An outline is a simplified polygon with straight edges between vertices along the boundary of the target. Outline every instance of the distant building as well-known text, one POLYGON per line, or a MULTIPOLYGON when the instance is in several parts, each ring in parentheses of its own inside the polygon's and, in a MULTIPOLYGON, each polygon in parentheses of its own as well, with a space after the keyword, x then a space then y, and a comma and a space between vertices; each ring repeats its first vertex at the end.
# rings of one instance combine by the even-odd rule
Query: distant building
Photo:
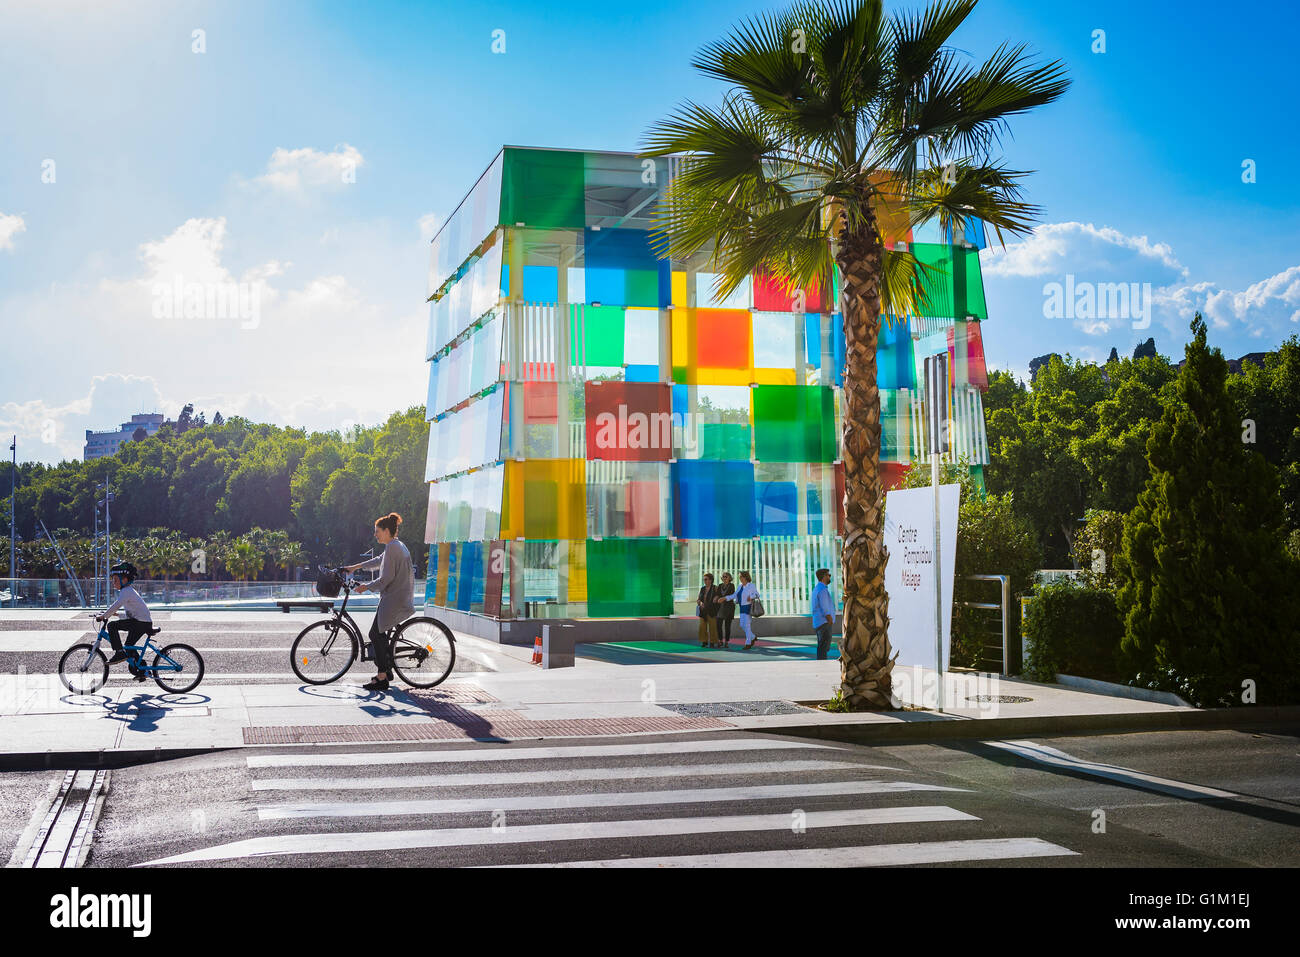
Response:
POLYGON ((164 423, 164 415, 157 413, 133 415, 129 422, 122 423, 119 429, 100 432, 85 430, 85 444, 83 457, 85 461, 115 454, 121 445, 132 441, 138 429, 143 429, 147 436, 155 434, 164 423))

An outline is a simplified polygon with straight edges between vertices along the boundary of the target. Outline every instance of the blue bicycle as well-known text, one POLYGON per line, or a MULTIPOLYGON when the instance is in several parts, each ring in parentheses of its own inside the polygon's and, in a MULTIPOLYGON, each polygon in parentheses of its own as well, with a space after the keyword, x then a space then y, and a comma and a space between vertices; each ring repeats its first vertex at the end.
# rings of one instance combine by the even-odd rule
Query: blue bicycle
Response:
MULTIPOLYGON (((158 648, 152 640, 162 629, 152 626, 145 635, 143 645, 124 645, 123 649, 128 655, 128 668, 134 677, 142 681, 151 676, 164 691, 171 693, 187 693, 198 685, 204 674, 204 662, 199 652, 189 645, 177 643, 158 648), (153 652, 152 661, 146 662, 146 654, 153 652)), ((106 684, 110 664, 99 646, 110 638, 106 624, 101 620, 100 630, 94 642, 75 644, 64 653, 59 664, 59 676, 62 683, 72 694, 90 694, 106 684)))

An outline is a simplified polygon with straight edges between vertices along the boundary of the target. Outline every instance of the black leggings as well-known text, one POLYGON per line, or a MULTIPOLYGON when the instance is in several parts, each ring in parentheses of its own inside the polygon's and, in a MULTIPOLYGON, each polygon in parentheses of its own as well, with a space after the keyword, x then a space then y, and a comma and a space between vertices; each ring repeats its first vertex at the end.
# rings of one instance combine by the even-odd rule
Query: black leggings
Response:
POLYGON ((732 621, 732 617, 718 617, 718 626, 721 638, 724 643, 730 641, 730 633, 732 621))
POLYGON ((136 644, 139 638, 145 635, 151 629, 151 623, 129 619, 107 623, 110 643, 114 651, 123 651, 123 642, 120 633, 125 630, 128 644, 136 644))
POLYGON ((374 661, 378 671, 387 673, 391 675, 391 665, 390 638, 389 634, 378 629, 378 615, 372 622, 368 636, 373 645, 374 661))

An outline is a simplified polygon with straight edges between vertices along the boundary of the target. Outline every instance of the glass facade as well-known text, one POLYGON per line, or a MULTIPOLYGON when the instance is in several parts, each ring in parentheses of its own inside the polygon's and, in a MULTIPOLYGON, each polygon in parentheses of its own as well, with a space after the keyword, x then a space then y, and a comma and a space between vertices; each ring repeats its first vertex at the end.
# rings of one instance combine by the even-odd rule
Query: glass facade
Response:
MULTIPOLYGON (((706 260, 659 259, 651 245, 652 216, 680 161, 622 154, 505 147, 433 240, 429 272, 428 511, 428 604, 504 619, 528 616, 617 618, 692 615, 701 574, 750 570, 772 615, 806 615, 815 568, 828 566, 838 580, 844 479, 839 457, 844 331, 834 289, 792 288, 778 277, 755 274, 723 298, 706 260)), ((946 352, 950 371, 950 430, 945 459, 988 463, 980 392, 988 387, 980 325, 987 313, 978 256, 985 234, 977 222, 955 237, 932 226, 912 232, 899 212, 885 209, 880 219, 890 245, 906 244, 924 266, 920 314, 883 327, 877 352, 885 482, 895 485, 924 448, 923 362, 946 352)))

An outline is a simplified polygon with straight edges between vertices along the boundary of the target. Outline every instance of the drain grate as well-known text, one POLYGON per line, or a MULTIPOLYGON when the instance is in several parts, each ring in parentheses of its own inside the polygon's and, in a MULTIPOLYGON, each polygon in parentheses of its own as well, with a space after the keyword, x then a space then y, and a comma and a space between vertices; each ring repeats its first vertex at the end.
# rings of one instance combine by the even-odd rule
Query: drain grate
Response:
POLYGON ((968 701, 980 703, 990 703, 994 702, 999 703, 1015 704, 1031 702, 1033 699, 1029 697, 1006 695, 978 695, 967 698, 968 701))
POLYGON ((719 718, 795 714, 807 713, 808 709, 780 700, 762 700, 754 701, 694 703, 678 704, 662 704, 658 706, 681 715, 695 717, 715 717, 719 718))

